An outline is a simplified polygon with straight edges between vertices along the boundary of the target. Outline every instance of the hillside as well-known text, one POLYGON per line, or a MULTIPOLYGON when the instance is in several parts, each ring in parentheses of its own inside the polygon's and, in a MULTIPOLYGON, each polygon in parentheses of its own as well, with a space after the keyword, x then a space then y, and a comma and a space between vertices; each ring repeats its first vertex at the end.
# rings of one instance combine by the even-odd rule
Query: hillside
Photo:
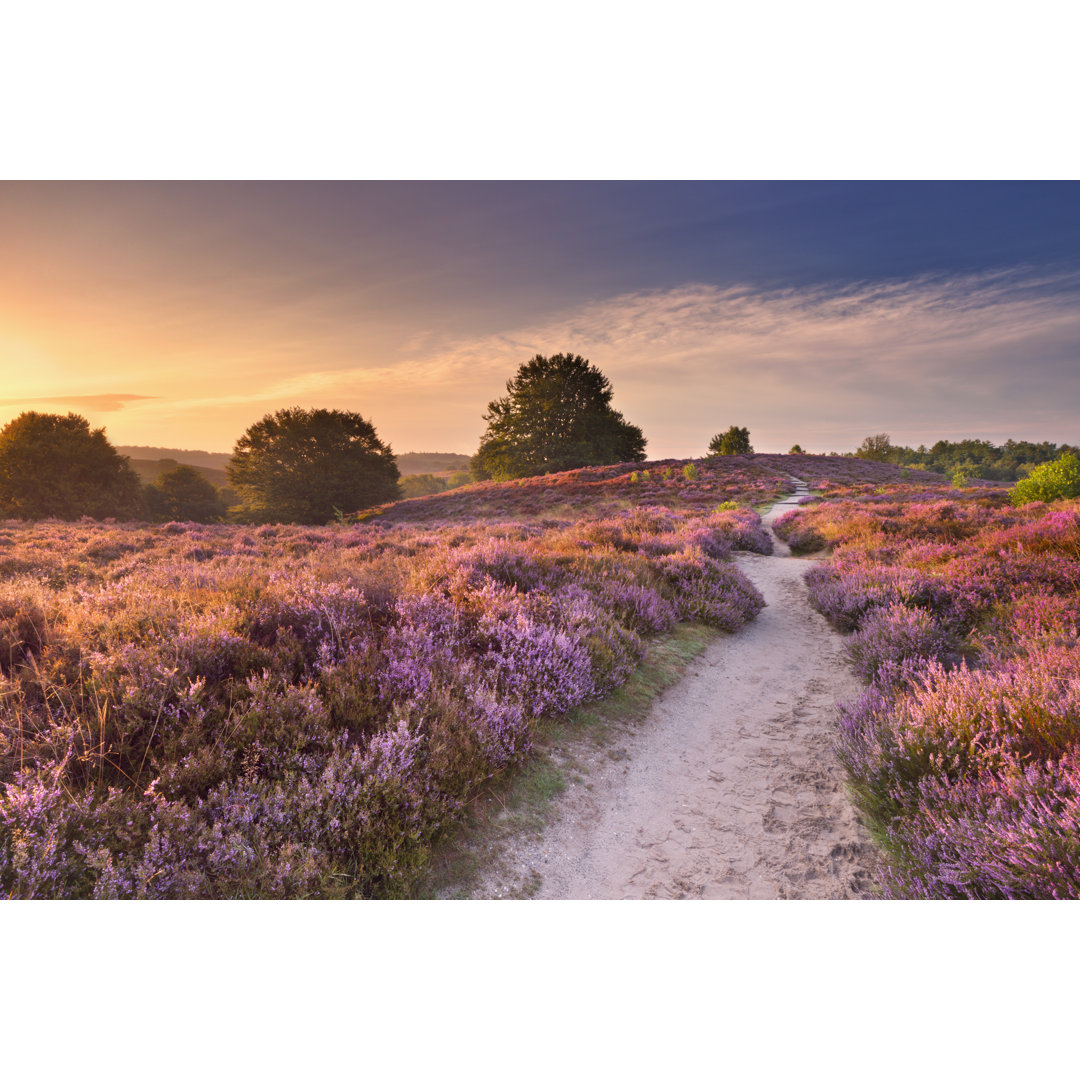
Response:
MULTIPOLYGON (((176 458, 144 459, 129 457, 130 463, 142 483, 147 484, 153 483, 160 475, 174 468, 179 464, 192 464, 178 461, 176 458)), ((195 465, 190 465, 215 486, 219 488, 227 486, 228 480, 224 469, 195 465)))
POLYGON ((467 471, 469 467, 470 457, 464 454, 436 452, 432 453, 420 452, 409 452, 395 455, 395 459, 402 476, 422 474, 434 474, 467 471))
POLYGON ((796 476, 816 488, 834 484, 865 493, 885 484, 905 483, 947 488, 947 481, 938 474, 860 459, 827 455, 750 454, 700 459, 668 460, 587 468, 511 481, 474 483, 445 492, 400 501, 361 513, 360 518, 389 524, 464 523, 522 518, 558 523, 605 516, 638 506, 660 506, 676 509, 708 509, 729 500, 753 507, 795 490, 791 477, 796 476))
POLYGON ((756 618, 765 601, 731 557, 734 550, 768 552, 772 545, 752 510, 718 509, 715 497, 709 506, 653 507, 615 518, 547 524, 504 522, 385 528, 381 523, 314 527, 0 521, 0 676, 6 691, 0 719, 0 895, 29 898, 403 897, 409 894, 435 843, 493 777, 527 762, 537 730, 622 687, 646 655, 650 641, 686 623, 732 633, 756 618))
POLYGON ((231 457, 231 453, 213 452, 151 446, 127 446, 119 445, 114 448, 122 455, 127 456, 133 460, 152 461, 167 459, 179 464, 188 464, 202 469, 206 468, 224 471, 225 466, 231 457))
MULTIPOLYGON (((223 470, 232 455, 228 453, 150 446, 115 446, 118 453, 139 461, 154 461, 168 459, 180 464, 188 464, 204 469, 223 470)), ((445 452, 406 452, 395 456, 402 476, 426 473, 439 473, 469 470, 469 455, 445 452)))
MULTIPOLYGON (((689 812, 715 815, 717 776, 740 797, 719 827, 752 874, 700 873, 697 847, 616 851, 647 895, 761 894, 835 896, 861 892, 862 845, 841 802, 824 798, 842 782, 820 754, 829 743, 832 700, 856 691, 833 680, 848 669, 821 616, 848 635, 843 645, 868 690, 844 707, 837 739, 856 805, 883 847, 874 885, 888 896, 1077 896, 1075 739, 1079 522, 1074 506, 1012 508, 1003 485, 953 487, 934 474, 849 457, 760 455, 586 469, 520 481, 482 484, 377 508, 360 523, 316 527, 0 521, 0 677, 7 689, 0 725, 0 894, 29 898, 403 897, 413 895, 434 851, 494 780, 530 766, 540 734, 575 724, 575 710, 613 696, 679 627, 739 634, 744 643, 714 650, 717 684, 694 671, 690 712, 723 707, 722 740, 770 768, 750 831, 729 831, 748 790, 724 779, 723 752, 702 741, 697 802, 672 785, 657 831, 689 812), (831 562, 777 559, 772 534, 752 510, 786 492, 797 516, 774 523, 792 547, 832 551, 831 562), (768 686, 760 732, 743 731, 760 694, 768 686), (961 719, 964 760, 954 759, 948 717, 961 719)), ((666 776, 689 776, 681 725, 666 776)), ((637 803, 619 786, 612 802, 659 812, 652 784, 637 803)), ((662 759, 660 745, 650 743, 650 768, 662 759)), ((622 823, 602 835, 638 835, 622 823)))

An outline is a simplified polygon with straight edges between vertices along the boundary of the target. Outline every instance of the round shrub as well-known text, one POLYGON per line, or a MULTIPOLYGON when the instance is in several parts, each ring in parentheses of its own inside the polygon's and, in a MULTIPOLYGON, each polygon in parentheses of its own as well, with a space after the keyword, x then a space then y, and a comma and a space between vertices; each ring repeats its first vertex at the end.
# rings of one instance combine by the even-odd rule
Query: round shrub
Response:
POLYGON ((1013 505, 1022 506, 1035 501, 1050 502, 1058 499, 1075 497, 1080 494, 1080 462, 1074 454, 1065 452, 1058 460, 1041 465, 1033 469, 1030 475, 1016 484, 1010 495, 1013 505))

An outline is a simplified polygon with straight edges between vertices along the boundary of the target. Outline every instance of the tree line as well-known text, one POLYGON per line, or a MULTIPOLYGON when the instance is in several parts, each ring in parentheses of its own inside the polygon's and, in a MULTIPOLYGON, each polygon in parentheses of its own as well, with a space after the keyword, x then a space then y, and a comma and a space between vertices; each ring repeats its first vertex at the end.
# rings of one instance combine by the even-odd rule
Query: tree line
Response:
MULTIPOLYGON (((103 429, 92 430, 84 417, 25 412, 0 430, 0 517, 77 519, 81 517, 160 521, 175 520, 323 524, 399 498, 435 492, 472 480, 508 480, 583 467, 646 460, 643 431, 614 409, 612 384, 599 369, 579 355, 533 356, 506 384, 506 394, 490 402, 484 417, 486 428, 468 471, 446 479, 432 475, 402 479, 392 449, 380 440, 373 425, 357 413, 340 410, 287 408, 265 416, 238 438, 225 472, 240 503, 228 508, 216 487, 191 465, 177 465, 144 486, 127 459, 110 446, 103 429)), ((1015 479, 1073 447, 1008 441, 1002 448, 979 440, 940 441, 931 448, 894 447, 887 433, 867 437, 854 456, 945 472, 955 478, 1015 479)), ((710 439, 707 456, 753 454, 748 428, 734 425, 710 439)), ((796 443, 789 453, 804 452, 796 443)))
POLYGON ((924 444, 916 448, 894 445, 886 432, 868 436, 854 453, 856 457, 942 473, 956 482, 974 479, 1014 482, 1028 476, 1035 467, 1057 460, 1063 454, 1077 454, 1078 448, 1065 443, 1018 441, 1009 439, 999 447, 987 440, 967 439, 958 441, 940 440, 928 448, 924 444))
POLYGON ((0 431, 0 514, 7 517, 76 519, 83 516, 127 519, 266 522, 322 524, 407 495, 438 491, 474 479, 503 480, 579 467, 645 460, 645 438, 640 428, 626 421, 611 405, 612 387, 605 375, 583 358, 570 353, 528 360, 507 384, 507 395, 488 404, 487 427, 466 476, 409 478, 403 482, 391 448, 380 440, 373 425, 357 413, 340 410, 288 408, 263 417, 239 437, 225 471, 240 504, 227 510, 214 486, 191 465, 177 465, 143 487, 128 460, 109 444, 102 429, 92 430, 84 417, 25 412, 0 431))

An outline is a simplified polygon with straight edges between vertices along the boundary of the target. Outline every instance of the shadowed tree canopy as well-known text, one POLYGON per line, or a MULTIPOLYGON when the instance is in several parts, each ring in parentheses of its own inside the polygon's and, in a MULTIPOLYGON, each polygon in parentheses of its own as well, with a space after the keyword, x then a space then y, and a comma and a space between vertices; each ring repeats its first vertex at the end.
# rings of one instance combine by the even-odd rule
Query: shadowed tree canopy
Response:
POLYGON ((339 513, 349 513, 399 498, 399 472, 391 449, 378 439, 374 427, 356 413, 334 410, 283 409, 251 426, 237 442, 227 469, 230 482, 241 500, 239 515, 249 521, 326 524, 339 513))
POLYGON ((750 442, 748 428, 732 426, 724 433, 714 435, 708 446, 708 456, 714 456, 744 454, 752 453, 753 449, 750 442))
POLYGON ((178 465, 157 477, 153 484, 147 486, 144 490, 148 513, 153 521, 191 521, 205 523, 220 522, 224 520, 226 508, 213 484, 195 468, 189 465, 178 465))
POLYGON ((520 367, 515 377, 507 383, 507 395, 490 403, 484 417, 488 424, 470 468, 478 479, 503 480, 561 471, 586 466, 645 460, 646 441, 640 428, 628 422, 611 406, 612 386, 602 372, 582 357, 570 354, 558 354, 548 357, 538 355, 520 367))
POLYGON ((28 411, 8 423, 0 432, 0 516, 36 519, 50 517, 72 520, 82 517, 135 519, 143 516, 140 480, 128 461, 109 444, 102 429, 91 430, 87 419, 73 413, 64 416, 28 411))
POLYGON ((891 444, 890 436, 886 432, 865 437, 861 445, 855 452, 855 457, 881 462, 889 462, 893 460, 895 448, 891 444))

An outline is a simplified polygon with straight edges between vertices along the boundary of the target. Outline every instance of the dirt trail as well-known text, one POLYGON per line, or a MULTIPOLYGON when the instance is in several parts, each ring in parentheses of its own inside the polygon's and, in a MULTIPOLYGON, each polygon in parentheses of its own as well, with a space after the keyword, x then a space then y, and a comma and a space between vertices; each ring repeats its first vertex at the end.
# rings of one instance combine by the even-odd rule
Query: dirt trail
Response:
MULTIPOLYGON (((763 593, 768 605, 752 624, 713 643, 688 669, 684 678, 657 700, 647 721, 590 761, 587 782, 571 786, 557 801, 555 818, 540 836, 513 843, 502 868, 480 883, 474 897, 493 897, 515 891, 506 875, 532 884, 536 899, 639 898, 854 898, 867 880, 869 842, 844 794, 842 772, 830 749, 837 700, 854 696, 860 687, 846 665, 841 640, 809 605, 802 576, 808 565, 777 539, 774 556, 738 554, 739 566, 763 593)), ((767 525, 793 506, 807 488, 801 488, 763 516, 767 525)))

